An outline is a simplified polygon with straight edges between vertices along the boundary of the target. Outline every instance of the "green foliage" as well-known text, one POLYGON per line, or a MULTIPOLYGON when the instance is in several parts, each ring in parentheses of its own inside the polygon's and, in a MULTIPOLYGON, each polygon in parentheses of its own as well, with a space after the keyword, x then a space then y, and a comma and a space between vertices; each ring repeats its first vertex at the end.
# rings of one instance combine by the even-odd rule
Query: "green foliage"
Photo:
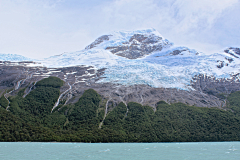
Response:
POLYGON ((9 108, 11 112, 21 118, 25 121, 31 124, 40 123, 47 127, 52 127, 62 125, 66 122, 65 121, 66 117, 63 115, 55 116, 54 114, 50 114, 51 110, 58 98, 60 94, 60 90, 59 88, 49 87, 52 86, 46 83, 47 82, 52 83, 52 79, 53 80, 58 82, 61 79, 54 77, 50 77, 40 81, 39 80, 40 84, 43 82, 44 85, 38 85, 35 89, 30 92, 25 98, 22 98, 23 93, 25 89, 23 89, 19 91, 17 96, 11 98, 10 108, 9 108), (55 79, 60 79, 58 80, 55 79))
POLYGON ((24 92, 26 88, 22 88, 24 89, 20 89, 17 95, 21 97, 24 95, 24 92))
POLYGON ((38 82, 37 82, 35 86, 38 86, 36 87, 40 86, 47 87, 60 88, 63 84, 64 82, 60 79, 59 78, 50 76, 50 77, 44 79, 38 82))
POLYGON ((36 89, 35 89, 28 94, 25 98, 22 98, 24 91, 23 89, 18 92, 18 96, 12 100, 12 103, 17 103, 16 105, 21 109, 36 116, 44 116, 50 113, 52 108, 57 100, 60 94, 60 90, 59 87, 63 85, 63 81, 60 79, 56 77, 50 77, 44 79, 40 81, 36 84, 36 89))
POLYGON ((227 101, 228 99, 228 108, 232 109, 237 116, 240 117, 240 91, 239 91, 232 93, 229 95, 227 101))
POLYGON ((56 112, 50 115, 46 115, 48 116, 44 117, 43 122, 44 126, 52 128, 54 127, 63 128, 64 123, 65 125, 66 120, 66 116, 63 115, 58 113, 59 112, 56 112))
POLYGON ((51 87, 45 87, 39 86, 41 87, 38 87, 25 97, 25 99, 23 99, 22 103, 19 103, 19 106, 23 109, 30 111, 31 113, 35 115, 44 114, 48 114, 50 113, 52 108, 57 100, 60 94, 60 93, 59 89, 51 87))
POLYGON ((91 128, 98 125, 103 118, 103 116, 102 112, 98 113, 99 103, 101 99, 97 92, 92 89, 88 89, 90 90, 86 90, 82 96, 79 100, 75 105, 73 109, 68 117, 69 121, 70 121, 75 125, 81 124, 81 128, 91 128))
POLYGON ((4 93, 0 98, 0 106, 4 107, 2 108, 7 108, 8 104, 9 106, 8 102, 4 96, 4 93))
POLYGON ((150 119, 148 109, 149 107, 144 107, 137 103, 132 102, 128 103, 128 111, 127 116, 124 120, 124 128, 128 134, 129 136, 129 141, 145 142, 154 141, 156 137, 154 131, 151 126, 152 125, 150 119), (147 110, 144 109, 147 108, 147 110))
POLYGON ((104 121, 104 125, 106 128, 110 128, 115 130, 124 129, 122 128, 123 122, 123 120, 126 114, 127 110, 127 106, 122 102, 120 103, 119 104, 119 105, 114 108, 113 111, 110 112, 106 117, 104 121))
POLYGON ((40 83, 24 99, 22 96, 24 89, 19 91, 17 96, 10 98, 10 112, 5 111, 3 108, 0 108, 0 141, 46 141, 79 142, 164 142, 207 141, 240 141, 240 92, 231 93, 228 97, 228 111, 215 108, 203 108, 190 106, 180 103, 176 103, 170 105, 163 101, 157 102, 157 107, 155 113, 151 107, 141 105, 137 103, 131 102, 126 106, 121 102, 107 114, 103 122, 104 112, 104 102, 98 93, 92 89, 86 90, 78 102, 74 104, 64 105, 64 100, 51 114, 51 110, 60 93, 60 83, 62 82, 55 77, 51 77, 38 82, 40 83), (53 81, 59 82, 59 85, 53 85, 53 81), (104 122, 100 130, 99 123, 104 122))
POLYGON ((25 122, 20 118, 5 110, 0 108, 0 141, 52 141, 58 139, 59 139, 49 128, 45 128, 38 125, 29 125, 31 124, 25 122))
MULTIPOLYGON (((117 107, 106 117, 104 125, 106 125, 107 128, 117 130, 124 135, 126 133, 127 137, 127 141, 134 142, 134 141, 149 142, 170 142, 199 141, 223 141, 240 140, 240 134, 239 117, 237 117, 231 112, 218 109, 214 108, 201 108, 192 106, 188 106, 182 103, 178 103, 170 105, 163 101, 157 102, 157 108, 155 114, 150 107, 145 106, 135 103, 129 103, 128 106, 129 110, 126 117, 122 120, 116 118, 112 118, 114 113, 114 117, 117 117, 123 114, 120 112, 115 112, 120 109, 117 107)), ((240 97, 240 94, 234 98, 240 97)))
POLYGON ((158 137, 159 141, 225 141, 236 140, 240 139, 240 134, 239 120, 235 117, 233 113, 213 108, 201 108, 192 106, 188 106, 184 104, 180 103, 169 105, 163 104, 159 104, 155 113, 153 117, 153 127, 158 137))

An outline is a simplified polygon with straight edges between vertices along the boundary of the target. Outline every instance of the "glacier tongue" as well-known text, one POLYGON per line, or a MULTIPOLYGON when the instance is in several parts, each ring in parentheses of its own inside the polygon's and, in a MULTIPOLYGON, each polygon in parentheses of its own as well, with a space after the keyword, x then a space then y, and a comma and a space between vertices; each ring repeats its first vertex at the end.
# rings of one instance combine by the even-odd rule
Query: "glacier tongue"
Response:
POLYGON ((60 56, 53 56, 49 58, 43 60, 42 62, 45 66, 50 67, 59 67, 76 66, 80 65, 95 66, 101 68, 113 65, 117 63, 117 59, 118 60, 122 58, 118 56, 112 54, 108 51, 100 49, 92 49, 90 50, 84 50, 76 52, 71 53, 67 53, 63 54, 60 56))

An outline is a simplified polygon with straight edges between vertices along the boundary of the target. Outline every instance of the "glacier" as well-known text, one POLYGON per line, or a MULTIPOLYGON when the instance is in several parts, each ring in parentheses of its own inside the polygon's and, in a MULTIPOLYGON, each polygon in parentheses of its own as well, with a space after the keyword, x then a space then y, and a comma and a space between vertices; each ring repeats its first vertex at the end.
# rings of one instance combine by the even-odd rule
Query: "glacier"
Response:
POLYGON ((195 75, 202 74, 213 76, 217 78, 230 78, 231 74, 235 74, 239 72, 239 61, 232 62, 233 64, 223 68, 219 69, 216 65, 216 59, 224 60, 226 61, 224 56, 220 54, 208 55, 192 55, 166 56, 164 51, 152 54, 143 58, 132 60, 114 55, 108 51, 98 50, 85 51, 68 54, 67 58, 55 59, 51 59, 50 61, 43 63, 49 67, 61 67, 81 65, 94 66, 99 69, 106 68, 105 73, 102 79, 97 82, 102 83, 108 82, 125 85, 129 85, 144 84, 148 85, 152 87, 161 88, 176 88, 186 90, 192 90, 190 83, 192 79, 195 75), (56 62, 54 64, 50 62, 56 62))
MULTIPOLYGON (((93 66, 98 69, 105 68, 105 72, 97 83, 105 83, 109 82, 128 86, 129 85, 143 84, 158 88, 175 88, 183 90, 194 90, 191 86, 191 82, 194 76, 201 74, 218 78, 223 78, 228 79, 235 74, 240 73, 240 60, 231 49, 229 54, 221 50, 219 53, 207 54, 181 46, 176 46, 171 42, 170 42, 154 29, 144 29, 146 30, 126 31, 120 31, 111 33, 101 39, 101 37, 96 40, 95 42, 88 46, 83 50, 49 57, 38 61, 43 65, 50 68, 54 68, 74 66, 93 66), (105 48, 109 47, 118 46, 124 46, 132 36, 137 34, 147 37, 151 36, 162 37, 156 43, 162 44, 162 50, 156 51, 142 57, 135 59, 130 59, 116 55, 105 48)), ((141 42, 133 41, 137 45, 141 42)))
POLYGON ((14 62, 29 61, 34 61, 34 59, 28 58, 20 55, 14 54, 0 54, 0 61, 10 61, 14 62))

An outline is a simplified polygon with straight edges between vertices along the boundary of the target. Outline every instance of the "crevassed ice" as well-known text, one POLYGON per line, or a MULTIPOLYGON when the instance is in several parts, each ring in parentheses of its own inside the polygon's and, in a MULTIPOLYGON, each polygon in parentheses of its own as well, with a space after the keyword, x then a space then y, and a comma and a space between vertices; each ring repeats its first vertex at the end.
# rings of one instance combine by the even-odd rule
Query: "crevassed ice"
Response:
POLYGON ((145 84, 153 87, 176 88, 187 90, 191 90, 190 83, 192 79, 195 75, 202 74, 211 75, 217 78, 230 78, 230 74, 239 73, 240 63, 237 59, 220 69, 216 67, 217 63, 217 60, 228 62, 226 59, 226 55, 220 54, 205 55, 203 53, 196 55, 194 50, 189 50, 188 54, 171 56, 167 55, 172 51, 177 49, 175 48, 169 48, 159 52, 157 52, 139 59, 132 60, 117 56, 108 51, 102 49, 86 50, 81 51, 72 53, 68 53, 67 56, 57 56, 54 58, 48 59, 45 64, 52 67, 59 67, 79 65, 85 65, 94 66, 97 68, 106 68, 105 73, 102 77, 106 77, 98 81, 98 83, 102 83, 107 82, 116 83, 126 85, 145 84))
POLYGON ((176 56, 164 56, 157 58, 153 56, 159 54, 157 53, 140 59, 134 60, 119 60, 115 65, 107 66, 103 66, 107 68, 103 77, 107 77, 100 80, 99 83, 106 82, 118 83, 124 85, 145 84, 157 88, 161 87, 168 88, 177 88, 185 90, 191 90, 190 82, 194 76, 200 74, 204 74, 218 78, 230 78, 230 75, 233 74, 238 73, 240 68, 236 62, 228 66, 221 69, 216 67, 216 59, 225 60, 225 57, 219 54, 217 55, 213 55, 191 56, 193 55, 185 56, 180 55, 176 56))
POLYGON ((111 82, 126 85, 145 84, 154 87, 177 88, 186 90, 190 90, 192 89, 190 85, 192 79, 195 75, 202 74, 219 78, 230 78, 230 74, 240 73, 240 61, 235 58, 233 62, 230 63, 226 58, 228 55, 224 53, 218 54, 208 54, 200 53, 194 50, 179 46, 165 47, 162 51, 153 53, 144 57, 137 59, 127 59, 113 54, 109 51, 105 50, 105 47, 110 46, 117 46, 127 41, 135 34, 151 35, 152 34, 163 38, 164 42, 169 42, 159 33, 153 29, 145 29, 147 30, 127 31, 112 32, 109 40, 102 43, 92 49, 69 53, 65 53, 59 56, 54 56, 43 61, 46 66, 55 67, 62 67, 80 65, 94 66, 99 69, 102 68, 106 68, 105 73, 102 79, 98 81, 98 83, 111 82), (229 65, 222 68, 217 68, 218 63, 217 60, 229 65), (175 50, 187 50, 178 55, 170 55, 175 50))

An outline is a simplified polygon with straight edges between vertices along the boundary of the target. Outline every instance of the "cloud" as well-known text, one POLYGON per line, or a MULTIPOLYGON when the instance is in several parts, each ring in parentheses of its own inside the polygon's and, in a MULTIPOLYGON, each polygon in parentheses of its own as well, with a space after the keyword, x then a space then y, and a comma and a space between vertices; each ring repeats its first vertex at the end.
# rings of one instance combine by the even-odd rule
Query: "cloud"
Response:
POLYGON ((31 57, 46 57, 68 51, 80 50, 100 36, 115 30, 131 30, 145 28, 155 28, 166 38, 178 45, 183 45, 203 51, 208 51, 215 50, 225 47, 223 46, 237 45, 240 39, 240 20, 238 16, 240 13, 240 4, 238 0, 204 0, 200 1, 194 0, 117 0, 80 0, 44 0, 40 1, 22 0, 0 0, 0 33, 1 37, 0 42, 0 53, 13 53, 22 54, 31 57))
MULTIPOLYGON (((152 27, 157 29, 161 34, 168 38, 172 41, 180 45, 187 45, 191 47, 195 47, 198 49, 206 51, 207 50, 213 50, 221 48, 219 42, 213 37, 218 37, 218 35, 214 35, 213 31, 216 27, 216 23, 223 18, 223 13, 228 10, 233 9, 231 8, 240 2, 237 0, 204 0, 200 1, 194 0, 171 0, 167 1, 147 0, 119 0, 112 2, 109 6, 105 6, 104 10, 105 18, 105 22, 115 29, 129 29, 148 28, 152 27)), ((238 6, 238 9, 232 10, 232 15, 227 16, 235 16, 234 13, 240 9, 238 6)), ((231 26, 232 25, 237 25, 232 22, 231 26)))
POLYGON ((217 18, 219 18, 222 12, 226 9, 232 6, 238 2, 238 0, 210 0, 212 1, 206 0, 197 1, 189 0, 178 0, 173 4, 173 8, 174 10, 178 10, 177 15, 175 19, 180 22, 179 25, 180 26, 179 30, 182 31, 187 31, 192 28, 197 28, 201 27, 201 28, 205 29, 211 28, 215 22, 217 18))
POLYGON ((56 6, 66 1, 64 0, 46 0, 42 1, 43 6, 46 8, 51 8, 49 9, 53 8, 56 8, 56 6))
MULTIPOLYGON (((58 7, 65 1, 31 1, 25 0, 11 1, 7 1, 3 0, 0 4, 0 24, 0 33, 1 37, 0 42, 0 53, 11 53, 24 55, 33 58, 42 58, 47 57, 53 55, 60 54, 67 51, 73 51, 80 50, 84 47, 80 45, 89 41, 89 30, 80 26, 78 27, 76 26, 80 23, 75 23, 69 19, 70 12, 60 12, 58 7)), ((75 17, 72 19, 76 19, 76 15, 75 17)))

